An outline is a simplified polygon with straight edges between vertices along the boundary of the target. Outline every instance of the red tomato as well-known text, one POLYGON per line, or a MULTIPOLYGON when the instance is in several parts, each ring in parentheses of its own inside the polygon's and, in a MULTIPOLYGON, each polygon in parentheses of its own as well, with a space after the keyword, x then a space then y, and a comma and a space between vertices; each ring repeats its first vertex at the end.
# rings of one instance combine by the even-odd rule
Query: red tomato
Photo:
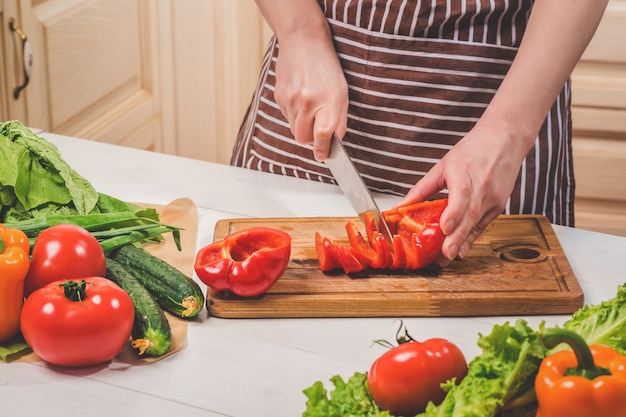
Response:
POLYGON ((34 291, 53 281, 68 279, 73 279, 104 275, 106 271, 106 261, 104 251, 95 237, 82 227, 70 224, 59 224, 51 227, 40 233, 35 242, 32 252, 32 257, 29 271, 25 280, 25 296, 29 296, 34 291))
POLYGON ((131 297, 116 284, 106 278, 96 277, 89 277, 81 280, 67 281, 55 281, 35 291, 25 301, 21 315, 21 328, 25 340, 37 355, 47 362, 61 366, 86 366, 99 364, 110 360, 120 353, 129 340, 134 322, 134 309, 131 297))
POLYGON ((368 374, 368 384, 372 397, 381 409, 387 410, 395 416, 413 416, 424 412, 429 400, 438 405, 444 399, 445 393, 440 385, 455 377, 458 384, 467 373, 467 364, 464 356, 458 347, 445 339, 433 338, 422 343, 412 340, 402 343, 386 352, 374 362, 368 374))

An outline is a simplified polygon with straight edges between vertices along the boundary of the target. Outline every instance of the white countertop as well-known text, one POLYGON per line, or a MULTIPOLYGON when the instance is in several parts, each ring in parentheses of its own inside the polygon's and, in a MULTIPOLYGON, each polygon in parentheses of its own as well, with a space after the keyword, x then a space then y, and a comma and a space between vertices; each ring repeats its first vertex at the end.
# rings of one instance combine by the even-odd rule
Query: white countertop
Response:
MULTIPOLYGON (((329 387, 328 379, 337 373, 346 378, 355 372, 365 372, 383 350, 371 344, 374 339, 392 338, 398 323, 395 318, 355 319, 223 319, 208 317, 205 309, 199 320, 190 323, 186 349, 155 364, 139 366, 111 363, 106 368, 62 370, 52 368, 43 363, 0 363, 0 415, 49 416, 187 416, 283 417, 302 415, 306 399, 301 390, 320 380, 329 387)), ((215 164, 44 133, 44 137, 55 143, 68 163, 91 182, 98 191, 126 200, 152 204, 164 204, 185 196, 196 203, 199 213, 198 248, 212 241, 215 222, 220 219, 238 217, 353 216, 354 212, 338 187, 215 164)), ((626 238, 555 226, 556 233, 585 294, 586 303, 594 304, 613 297, 618 286, 626 282, 626 238)), ((474 318, 404 318, 405 325, 416 339, 447 337, 462 349, 468 360, 480 352, 476 344, 478 333, 489 333, 494 324, 512 321, 517 317, 478 317, 474 318)), ((531 316, 526 319, 534 326, 544 319, 549 324, 560 324, 570 316, 531 316)), ((381 209, 390 208, 399 199, 389 196, 376 196, 381 209)))

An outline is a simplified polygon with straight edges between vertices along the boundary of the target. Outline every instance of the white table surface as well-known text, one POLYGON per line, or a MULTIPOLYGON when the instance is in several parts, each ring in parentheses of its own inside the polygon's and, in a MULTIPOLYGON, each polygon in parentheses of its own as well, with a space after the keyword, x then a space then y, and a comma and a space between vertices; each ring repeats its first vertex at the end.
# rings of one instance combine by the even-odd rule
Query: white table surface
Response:
MULTIPOLYGON (((337 373, 346 378, 355 372, 365 372, 384 349, 371 344, 374 339, 393 339, 398 323, 396 318, 349 319, 223 319, 208 317, 205 309, 199 319, 189 324, 187 346, 181 352, 154 364, 132 367, 114 362, 103 368, 60 370, 49 367, 44 363, 0 363, 0 416, 123 416, 127 417, 192 416, 280 417, 302 415, 306 399, 301 391, 319 379, 329 387, 328 379, 337 373)), ((225 217, 351 216, 355 213, 337 187, 200 161, 49 134, 40 133, 58 146, 65 160, 92 183, 97 190, 125 200, 164 205, 177 198, 188 197, 196 203, 199 213, 198 248, 212 241, 215 222, 225 217)), ((556 233, 585 294, 586 303, 594 304, 613 297, 618 286, 626 282, 626 238, 555 226, 556 233)), ((489 333, 493 325, 514 320, 518 317, 477 317, 473 318, 405 318, 404 322, 415 338, 445 337, 457 344, 469 360, 480 352, 476 344, 478 333, 489 333)), ((526 319, 534 326, 545 320, 549 324, 561 324, 570 316, 531 316, 526 319)), ((397 201, 396 197, 376 196, 381 209, 389 208, 397 201)))

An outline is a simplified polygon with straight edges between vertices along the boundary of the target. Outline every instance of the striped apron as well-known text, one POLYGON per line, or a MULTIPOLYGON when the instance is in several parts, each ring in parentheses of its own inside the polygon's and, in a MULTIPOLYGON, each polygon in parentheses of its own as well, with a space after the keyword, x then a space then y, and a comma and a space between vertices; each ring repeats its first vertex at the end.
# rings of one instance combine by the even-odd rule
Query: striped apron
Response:
MULTIPOLYGON (((319 0, 328 21, 349 87, 348 129, 343 142, 369 188, 374 191, 403 195, 472 128, 491 100, 514 59, 530 14, 533 0, 448 1, 434 0, 319 0)), ((533 213, 546 215, 554 224, 574 226, 574 183, 571 142, 570 85, 568 80, 554 103, 531 150, 522 164, 515 187, 506 205, 505 214, 533 213)), ((335 183, 325 164, 314 161, 311 146, 296 143, 274 99, 275 69, 279 45, 274 37, 270 43, 262 65, 260 80, 234 146, 231 165, 324 182, 335 183)))

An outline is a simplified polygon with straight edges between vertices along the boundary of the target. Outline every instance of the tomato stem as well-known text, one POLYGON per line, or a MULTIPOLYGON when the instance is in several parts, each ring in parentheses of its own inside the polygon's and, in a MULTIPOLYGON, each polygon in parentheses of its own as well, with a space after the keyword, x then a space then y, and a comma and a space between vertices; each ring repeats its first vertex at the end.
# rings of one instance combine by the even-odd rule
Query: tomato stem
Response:
POLYGON ((401 344, 413 341, 415 341, 408 331, 408 330, 401 319, 400 324, 400 325, 396 334, 396 340, 398 344, 401 344), (404 335, 400 334, 403 329, 404 329, 404 335))
POLYGON ((84 279, 80 281, 66 281, 62 284, 59 285, 64 287, 64 293, 65 297, 72 301, 83 301, 86 297, 86 287, 87 283, 84 279))

